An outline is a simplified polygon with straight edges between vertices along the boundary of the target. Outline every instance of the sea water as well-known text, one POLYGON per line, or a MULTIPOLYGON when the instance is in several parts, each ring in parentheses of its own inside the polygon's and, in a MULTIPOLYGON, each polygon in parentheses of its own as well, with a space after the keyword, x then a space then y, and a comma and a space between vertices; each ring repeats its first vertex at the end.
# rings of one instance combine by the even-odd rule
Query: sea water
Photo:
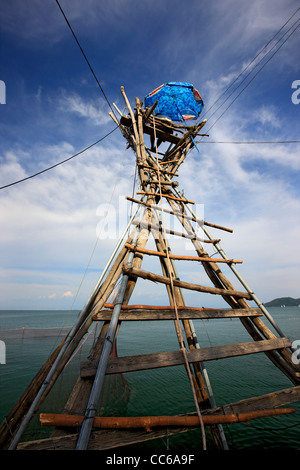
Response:
MULTIPOLYGON (((5 363, 0 364, 0 420, 4 418, 61 339, 56 330, 71 327, 76 319, 78 312, 54 311, 22 311, 0 311, 0 339, 5 343, 6 349, 5 363), (23 331, 18 337, 9 337, 4 333, 15 329, 23 331), (26 334, 34 329, 37 335, 26 334), (44 332, 42 337, 38 335, 38 329, 44 332), (49 335, 45 335, 45 329, 49 329, 49 335)), ((124 374, 117 386, 122 388, 122 397, 126 388, 126 403, 116 412, 113 402, 106 404, 106 416, 118 412, 128 416, 163 415, 174 415, 196 411, 191 388, 184 366, 172 367, 124 374)), ((277 391, 293 386, 286 376, 279 371, 263 353, 212 361, 205 363, 217 406, 277 391)), ((289 415, 254 420, 250 422, 223 426, 229 448, 240 450, 300 449, 300 403, 288 405, 296 408, 296 412, 289 415)), ((123 322, 118 335, 117 347, 119 356, 179 350, 173 321, 123 322)), ((193 320, 200 347, 206 347, 253 341, 238 319, 219 319, 217 320, 193 320)), ((167 434, 164 438, 132 446, 129 448, 163 451, 167 449, 184 451, 201 450, 202 446, 201 429, 173 436, 167 434)), ((300 340, 300 307, 268 308, 278 326, 292 342, 300 340)), ((80 361, 85 359, 102 325, 96 325, 83 346, 65 369, 78 375, 80 361)), ((63 381, 57 385, 63 401, 72 388, 72 383, 67 373, 63 381)), ((208 448, 213 447, 208 434, 208 448)), ((266 318, 266 325, 273 330, 266 318)))

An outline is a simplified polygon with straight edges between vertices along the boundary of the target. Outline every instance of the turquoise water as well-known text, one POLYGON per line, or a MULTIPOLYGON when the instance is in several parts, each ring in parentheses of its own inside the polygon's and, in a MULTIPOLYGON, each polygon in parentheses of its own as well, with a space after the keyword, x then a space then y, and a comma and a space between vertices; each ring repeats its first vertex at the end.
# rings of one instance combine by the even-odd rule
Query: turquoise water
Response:
MULTIPOLYGON (((130 416, 170 414, 178 414, 196 411, 189 382, 183 365, 167 368, 123 374, 122 378, 110 377, 105 386, 109 391, 106 395, 112 397, 111 389, 127 399, 123 405, 112 400, 100 403, 105 409, 105 414, 122 414, 130 416)), ((206 366, 210 379, 217 405, 220 405, 291 387, 291 383, 269 360, 264 353, 247 356, 206 362, 206 366)), ((18 339, 5 339, 6 351, 6 364, 0 364, 0 420, 6 415, 45 360, 59 342, 59 338, 49 336, 18 339)), ((296 408, 296 413, 275 418, 259 419, 246 424, 223 426, 230 449, 300 449, 300 403, 290 405, 296 408)), ((173 322, 123 322, 118 337, 118 356, 176 350, 178 346, 173 322)), ((0 311, 0 331, 19 328, 58 328, 71 326, 75 320, 78 312, 55 311, 0 311)), ((204 347, 252 341, 239 320, 220 319, 215 321, 199 320, 194 321, 199 344, 204 347)), ((202 450, 201 430, 198 430, 134 446, 129 448, 164 451, 167 447, 170 450, 202 450)), ((83 348, 69 364, 63 377, 56 385, 57 396, 64 403, 73 383, 72 377, 79 373, 79 362, 85 359, 96 335, 96 331, 92 331, 83 348)), ((295 307, 269 309, 277 324, 292 341, 300 339, 300 308, 295 307)), ((58 404, 58 399, 52 404, 48 403, 47 413, 58 404)), ((208 449, 211 445, 209 434, 207 434, 208 449)))

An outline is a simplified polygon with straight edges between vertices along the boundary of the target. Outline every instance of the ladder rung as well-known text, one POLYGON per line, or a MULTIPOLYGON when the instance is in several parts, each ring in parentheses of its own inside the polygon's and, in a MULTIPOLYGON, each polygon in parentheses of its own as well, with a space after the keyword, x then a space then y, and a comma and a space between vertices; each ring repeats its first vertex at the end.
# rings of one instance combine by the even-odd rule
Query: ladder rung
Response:
POLYGON ((149 223, 149 224, 141 222, 135 220, 131 223, 134 225, 139 225, 140 227, 148 229, 149 231, 153 230, 155 231, 156 230, 162 232, 164 231, 169 234, 193 240, 195 240, 199 241, 203 243, 208 243, 212 244, 219 243, 221 239, 212 239, 214 240, 200 238, 195 235, 191 235, 186 233, 179 232, 167 229, 163 229, 161 226, 149 223))
MULTIPOLYGON (((208 319, 231 318, 253 317, 262 316, 263 314, 259 308, 229 309, 197 308, 195 307, 177 307, 179 320, 192 319, 208 319)), ((134 306, 126 306, 130 308, 123 309, 122 307, 119 318, 120 321, 137 321, 144 320, 142 321, 163 320, 176 320, 176 315, 175 308, 162 306, 149 308, 149 306, 139 306, 142 308, 134 308, 134 306)), ((92 317, 93 321, 106 321, 111 319, 112 309, 108 310, 102 310, 98 312, 92 317)), ((113 308, 114 304, 104 304, 104 307, 110 306, 113 308)))
MULTIPOLYGON (((240 356, 286 348, 291 346, 291 341, 287 338, 278 338, 276 339, 266 340, 212 347, 189 350, 185 351, 189 363, 202 362, 240 356)), ((110 358, 107 368, 106 375, 115 374, 166 367, 181 365, 185 364, 185 359, 182 351, 172 351, 167 352, 110 358)), ((97 364, 86 361, 81 364, 81 377, 90 377, 96 374, 97 364)))
POLYGON ((147 203, 137 199, 127 196, 126 195, 126 199, 135 203, 144 205, 152 209, 152 208, 156 210, 168 213, 174 215, 178 216, 187 220, 191 220, 197 222, 201 225, 201 224, 232 233, 234 229, 232 229, 222 226, 205 221, 203 219, 199 219, 195 217, 190 216, 184 212, 177 211, 173 211, 151 203, 147 203))
MULTIPOLYGON (((251 300, 252 298, 249 293, 240 292, 233 289, 225 289, 221 288, 209 287, 177 280, 178 279, 173 279, 172 282, 175 287, 181 287, 186 289, 218 295, 227 296, 232 296, 240 298, 245 298, 251 300)), ((156 282, 162 283, 167 285, 171 284, 170 278, 153 273, 149 272, 139 269, 123 265, 123 272, 127 274, 156 282)))
POLYGON ((195 204, 195 202, 193 201, 188 200, 184 198, 178 198, 174 196, 172 196, 168 194, 162 194, 155 192, 137 191, 136 195, 137 194, 146 194, 149 196, 160 196, 177 201, 182 202, 189 204, 195 204))
POLYGON ((194 261, 216 262, 217 263, 225 263, 229 264, 234 263, 242 263, 242 260, 226 259, 220 258, 216 258, 204 257, 186 256, 170 254, 166 254, 165 252, 160 252, 143 248, 137 247, 128 243, 125 243, 125 247, 126 247, 132 251, 150 255, 151 256, 156 256, 173 259, 175 260, 194 261))

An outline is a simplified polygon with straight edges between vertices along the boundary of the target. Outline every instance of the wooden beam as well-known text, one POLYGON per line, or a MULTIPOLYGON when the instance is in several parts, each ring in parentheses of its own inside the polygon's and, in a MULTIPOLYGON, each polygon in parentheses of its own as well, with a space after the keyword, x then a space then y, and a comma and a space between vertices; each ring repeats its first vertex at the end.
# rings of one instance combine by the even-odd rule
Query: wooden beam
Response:
POLYGON ((158 231, 162 233, 163 231, 169 234, 185 238, 192 240, 196 240, 201 242, 204 243, 212 244, 219 243, 221 239, 212 239, 214 240, 200 238, 193 234, 184 233, 162 228, 161 226, 150 223, 146 224, 145 223, 135 220, 131 223, 134 225, 139 225, 139 226, 147 229, 148 230, 158 231))
MULTIPOLYGON (((177 307, 179 320, 200 319, 209 319, 232 318, 250 317, 263 315, 259 308, 253 309, 216 309, 194 308, 177 307)), ((145 308, 141 309, 129 309, 121 310, 119 318, 120 321, 146 321, 169 320, 173 320, 177 319, 174 307, 162 307, 156 308, 149 309, 145 308)), ((104 321, 111 320, 112 310, 101 310, 91 318, 95 321, 104 321)))
POLYGON ((161 206, 147 203, 131 197, 127 196, 126 199, 135 203, 141 204, 151 208, 184 218, 185 219, 194 221, 198 223, 218 229, 232 233, 233 231, 232 229, 222 226, 205 221, 194 217, 190 216, 184 212, 180 211, 172 211, 166 208, 161 209, 163 208, 161 206))
POLYGON ((132 251, 141 253, 146 254, 150 256, 157 256, 165 258, 168 258, 176 260, 193 261, 201 261, 221 263, 225 263, 229 264, 233 263, 238 264, 244 262, 241 260, 228 259, 218 258, 202 257, 188 256, 169 254, 167 255, 166 253, 137 247, 126 242, 125 247, 132 251))
MULTIPOLYGON (((181 138, 173 134, 166 133, 161 130, 157 128, 156 129, 156 136, 164 141, 167 141, 171 143, 177 144, 180 142, 181 138)), ((132 125, 132 121, 129 117, 125 116, 122 116, 120 120, 120 124, 129 127, 132 125)), ((154 135, 154 128, 146 124, 143 125, 143 130, 145 134, 150 135, 154 135)))
POLYGON ((212 412, 215 414, 221 413, 219 414, 241 413, 256 410, 268 408, 274 408, 291 404, 291 403, 295 403, 300 401, 300 386, 297 386, 273 392, 263 395, 253 397, 241 400, 233 403, 225 404, 212 410, 206 410, 203 412, 209 414, 212 412))
POLYGON ((180 175, 176 173, 175 173, 162 169, 160 169, 156 167, 149 166, 145 164, 139 163, 138 166, 142 167, 149 170, 154 171, 158 173, 165 174, 167 174, 178 177, 180 175))
MULTIPOLYGON (((300 400, 300 386, 297 386, 248 399, 240 400, 240 401, 223 405, 214 409, 202 410, 202 416, 212 414, 225 414, 240 413, 269 408, 273 408, 297 402, 300 400)), ((89 450, 106 450, 143 442, 159 438, 165 438, 165 431, 158 428, 149 432, 142 430, 129 431, 127 430, 119 430, 116 434, 116 430, 105 430, 93 431, 92 438, 89 443, 89 450)), ((18 450, 75 450, 78 437, 78 433, 72 433, 72 434, 38 440, 19 443, 18 450)), ((185 432, 194 428, 172 428, 168 429, 168 434, 172 435, 185 432)))
POLYGON ((166 194, 162 194, 155 192, 149 192, 141 191, 137 191, 136 195, 137 194, 146 194, 149 196, 160 196, 180 202, 188 203, 191 204, 195 204, 195 202, 193 201, 188 200, 184 198, 180 198, 166 194))
MULTIPOLYGON (((95 417, 93 423, 93 428, 104 429, 135 429, 144 428, 149 431, 153 428, 160 427, 200 427, 199 416, 139 416, 137 417, 95 417)), ((280 416, 284 414, 290 414, 295 412, 295 408, 280 408, 276 409, 270 409, 254 411, 246 413, 236 414, 210 415, 201 417, 204 425, 228 424, 237 423, 253 420, 252 419, 280 416)), ((40 421, 42 426, 71 427, 76 427, 81 426, 85 416, 68 415, 64 414, 54 414, 40 413, 40 421)))
MULTIPOLYGON (((172 282, 175 287, 181 287, 190 290, 218 295, 227 296, 233 296, 239 298, 245 298, 250 300, 252 299, 249 293, 245 293, 237 291, 233 289, 226 289, 211 287, 204 286, 200 285, 177 280, 178 279, 173 279, 172 282)), ((131 276, 138 277, 149 280, 154 282, 158 282, 163 284, 170 285, 171 283, 170 278, 153 273, 123 265, 123 272, 131 276)))
MULTIPOLYGON (((271 340, 266 340, 220 346, 211 347, 189 350, 185 351, 189 363, 202 362, 258 353, 272 350, 283 349, 291 346, 291 341, 287 338, 279 338, 271 340)), ((106 374, 117 374, 129 372, 182 365, 186 362, 182 351, 169 351, 167 352, 157 353, 111 358, 108 363, 106 374)), ((90 377, 95 375, 97 368, 96 364, 90 365, 90 361, 83 361, 81 364, 81 377, 84 378, 90 377)))

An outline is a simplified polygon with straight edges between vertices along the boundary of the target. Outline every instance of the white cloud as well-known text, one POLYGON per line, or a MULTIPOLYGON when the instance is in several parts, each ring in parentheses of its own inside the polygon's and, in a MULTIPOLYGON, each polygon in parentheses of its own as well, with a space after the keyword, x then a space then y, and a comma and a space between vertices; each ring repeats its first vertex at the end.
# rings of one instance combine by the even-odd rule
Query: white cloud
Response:
POLYGON ((280 128, 281 124, 279 117, 279 112, 280 111, 276 110, 275 106, 267 106, 263 105, 255 111, 254 115, 254 119, 256 119, 263 125, 269 125, 275 128, 280 128))
POLYGON ((73 113, 78 116, 84 118, 88 118, 95 125, 102 125, 112 121, 108 115, 106 102, 99 97, 95 104, 95 99, 91 103, 74 93, 70 95, 63 94, 65 95, 59 100, 58 105, 61 110, 65 112, 69 112, 73 113))
POLYGON ((65 297, 73 297, 74 295, 71 291, 67 291, 65 292, 64 292, 62 296, 65 297))

